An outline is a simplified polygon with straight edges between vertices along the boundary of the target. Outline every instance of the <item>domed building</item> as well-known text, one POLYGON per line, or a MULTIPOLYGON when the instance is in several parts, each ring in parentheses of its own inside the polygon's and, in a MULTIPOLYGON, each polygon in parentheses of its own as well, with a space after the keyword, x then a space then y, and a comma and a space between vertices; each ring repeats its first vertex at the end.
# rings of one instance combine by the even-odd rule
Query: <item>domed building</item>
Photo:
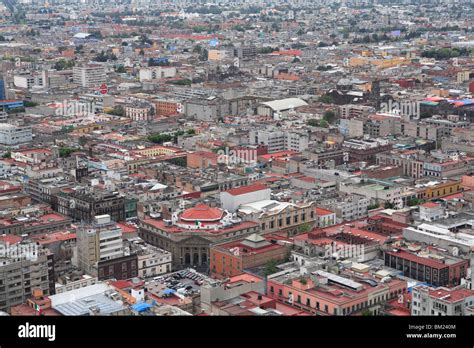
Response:
POLYGON ((176 269, 187 267, 194 267, 205 271, 209 266, 209 247, 211 244, 240 239, 243 237, 259 231, 259 223, 248 221, 242 221, 236 214, 232 214, 227 211, 217 207, 211 207, 206 204, 200 203, 193 207, 185 210, 180 210, 173 213, 171 219, 162 219, 148 218, 141 221, 140 228, 140 237, 151 244, 172 252, 173 266, 176 269))

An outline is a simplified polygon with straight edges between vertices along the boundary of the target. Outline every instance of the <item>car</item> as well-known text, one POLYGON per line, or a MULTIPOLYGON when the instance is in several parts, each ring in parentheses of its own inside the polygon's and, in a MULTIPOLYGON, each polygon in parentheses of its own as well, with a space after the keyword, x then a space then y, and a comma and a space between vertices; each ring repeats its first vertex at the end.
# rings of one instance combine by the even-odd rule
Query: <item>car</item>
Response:
POLYGON ((193 286, 189 285, 185 287, 186 290, 190 290, 193 289, 193 286))
POLYGON ((153 280, 156 281, 160 281, 164 279, 162 276, 156 276, 158 277, 154 277, 153 280))

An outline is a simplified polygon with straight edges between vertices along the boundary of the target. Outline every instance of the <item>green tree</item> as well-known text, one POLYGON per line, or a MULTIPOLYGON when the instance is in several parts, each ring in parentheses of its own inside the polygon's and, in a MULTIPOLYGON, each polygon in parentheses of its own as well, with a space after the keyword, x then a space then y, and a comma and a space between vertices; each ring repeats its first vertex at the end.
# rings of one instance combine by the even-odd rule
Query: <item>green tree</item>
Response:
POLYGON ((329 123, 333 123, 335 119, 335 113, 332 111, 326 111, 323 116, 323 119, 329 123))
POLYGON ((412 198, 407 201, 407 206, 415 206, 419 205, 423 203, 423 200, 416 198, 412 198))
POLYGON ((332 97, 328 95, 324 95, 319 98, 319 102, 326 104, 332 104, 334 101, 332 97))
POLYGON ((269 260, 265 266, 264 274, 267 276, 275 273, 279 271, 278 267, 277 266, 277 261, 275 260, 269 260))
POLYGON ((11 151, 8 151, 4 153, 2 157, 2 158, 7 159, 11 158, 11 151))
POLYGON ((23 101, 24 106, 27 107, 34 107, 38 105, 37 103, 30 101, 24 100, 26 101, 23 101))
POLYGON ((126 70, 124 66, 121 65, 119 66, 115 69, 115 72, 120 73, 126 73, 126 70))
POLYGON ((148 141, 158 144, 163 144, 164 142, 168 142, 172 140, 173 140, 173 136, 168 134, 156 134, 148 136, 148 141))
POLYGON ((87 138, 85 136, 81 136, 78 140, 79 145, 81 146, 85 146, 87 142, 87 138))
POLYGON ((122 105, 116 105, 112 110, 108 111, 105 112, 108 114, 118 116, 123 116, 125 115, 125 111, 122 105))
POLYGON ((375 203, 370 205, 366 208, 369 210, 371 210, 379 208, 380 205, 377 203, 375 203))
POLYGON ((59 156, 62 158, 69 157, 73 152, 77 151, 77 149, 68 147, 61 147, 59 150, 59 156))
POLYGON ((302 224, 298 227, 298 233, 305 233, 311 231, 313 226, 312 225, 311 223, 307 222, 302 224))

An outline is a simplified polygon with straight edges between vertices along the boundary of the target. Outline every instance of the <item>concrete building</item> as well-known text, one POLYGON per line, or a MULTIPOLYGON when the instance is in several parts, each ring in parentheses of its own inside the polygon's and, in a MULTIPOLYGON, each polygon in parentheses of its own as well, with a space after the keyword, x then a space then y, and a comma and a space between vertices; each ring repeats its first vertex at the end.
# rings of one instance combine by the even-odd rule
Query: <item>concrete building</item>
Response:
POLYGON ((339 186, 339 191, 349 194, 355 194, 364 196, 374 202, 382 203, 390 203, 395 204, 396 207, 403 208, 403 203, 401 197, 401 188, 397 186, 391 186, 375 181, 369 181, 365 181, 355 182, 351 181, 341 182, 339 186))
POLYGON ((88 64, 90 65, 78 66, 73 67, 73 82, 83 87, 88 88, 98 88, 102 84, 106 82, 106 77, 105 66, 98 64, 88 64))
POLYGON ((407 240, 421 242, 428 244, 437 244, 439 247, 451 250, 455 247, 460 251, 468 253, 474 245, 474 236, 471 234, 461 232, 455 233, 446 228, 436 226, 433 224, 424 223, 415 227, 408 227, 403 230, 403 237, 407 239, 407 240))
POLYGON ((167 78, 171 78, 176 76, 176 68, 174 67, 166 67, 158 66, 154 67, 140 68, 139 75, 140 82, 151 80, 162 79, 167 78))
POLYGON ((256 185, 244 186, 225 191, 220 191, 220 199, 223 209, 233 213, 238 209, 241 205, 258 201, 264 199, 269 200, 271 195, 271 189, 267 188, 267 186, 262 184, 254 184, 256 185))
POLYGON ((18 237, 2 238, 1 245, 3 250, 7 251, 0 259, 0 311, 7 311, 10 307, 24 303, 32 294, 34 288, 39 288, 47 295, 54 294, 54 270, 53 255, 46 249, 41 249, 34 243, 20 243, 21 238, 18 237))
POLYGON ((138 277, 143 278, 148 278, 171 272, 172 262, 172 255, 170 252, 146 243, 138 238, 135 240, 130 240, 129 252, 137 255, 138 269, 138 277))
POLYGON ((136 102, 131 105, 127 105, 125 108, 125 116, 132 119, 134 121, 149 121, 153 120, 154 116, 154 110, 152 106, 147 103, 140 103, 136 102))
POLYGON ((272 200, 260 200, 255 202, 240 205, 237 214, 245 220, 254 222, 260 224, 260 229, 262 234, 270 233, 280 231, 284 231, 290 234, 296 234, 301 226, 308 224, 311 226, 316 222, 315 202, 295 203, 283 202, 272 200))
POLYGON ((4 123, 0 123, 0 144, 3 145, 11 146, 26 143, 32 141, 32 130, 31 126, 17 126, 9 124, 4 123))
POLYGON ((184 113, 186 117, 201 121, 211 121, 215 122, 220 119, 221 119, 229 113, 229 102, 219 97, 212 96, 204 99, 200 98, 195 98, 184 101, 184 113))
POLYGON ((111 216, 112 220, 117 221, 125 221, 125 197, 117 192, 94 192, 78 192, 67 194, 61 192, 54 196, 57 201, 57 208, 58 212, 71 217, 75 220, 89 222, 93 221, 95 216, 100 215, 107 214, 111 216))
POLYGON ((439 256, 432 254, 416 254, 406 250, 398 249, 384 250, 384 262, 385 266, 401 271, 405 277, 428 283, 434 286, 456 286, 461 283, 461 279, 466 277, 469 265, 469 261, 457 257, 439 256))
POLYGON ((301 152, 308 148, 309 140, 308 134, 304 132, 300 132, 285 130, 255 130, 251 129, 249 133, 249 143, 255 145, 266 145, 269 153, 289 150, 290 151, 301 152))
POLYGON ((419 207, 420 219, 426 221, 433 221, 438 220, 444 217, 445 216, 445 212, 443 207, 441 204, 432 202, 426 202, 428 203, 421 204, 419 207))
POLYGON ((268 295, 273 298, 310 313, 317 315, 350 315, 368 310, 373 313, 378 313, 386 301, 396 298, 407 291, 407 282, 397 279, 392 279, 384 282, 365 274, 363 283, 352 273, 336 274, 320 270, 313 271, 309 274, 300 269, 292 269, 276 273, 268 278, 268 295), (334 296, 335 292, 339 295, 334 296))
POLYGON ((122 235, 122 230, 111 220, 109 215, 96 216, 94 222, 86 225, 82 224, 77 228, 77 243, 78 263, 79 267, 87 273, 91 275, 97 276, 98 272, 97 264, 101 261, 109 260, 120 257, 124 255, 122 235))
POLYGON ((169 251, 172 253, 174 268, 183 268, 191 266, 206 270, 209 268, 209 248, 211 244, 237 239, 250 234, 258 232, 260 229, 257 223, 250 221, 244 221, 235 215, 216 207, 211 207, 205 204, 199 203, 195 207, 184 210, 175 211, 172 215, 171 221, 167 219, 161 220, 150 218, 146 218, 140 222, 140 237, 151 244, 169 251))
POLYGON ((264 102, 259 105, 257 109, 257 114, 263 116, 267 116, 275 119, 279 119, 287 115, 289 111, 293 110, 299 107, 309 105, 305 101, 299 98, 285 98, 287 99, 273 100, 275 101, 264 102))
POLYGON ((273 260, 277 261, 285 259, 289 251, 290 245, 279 242, 271 237, 264 237, 257 234, 253 234, 240 241, 232 242, 211 246, 210 251, 210 271, 215 276, 224 278, 242 274, 243 270, 258 266, 262 266, 273 260))
POLYGON ((474 316, 474 290, 470 290, 465 288, 460 287, 452 289, 442 287, 432 288, 425 286, 417 286, 412 289, 412 304, 411 315, 416 316, 474 316))

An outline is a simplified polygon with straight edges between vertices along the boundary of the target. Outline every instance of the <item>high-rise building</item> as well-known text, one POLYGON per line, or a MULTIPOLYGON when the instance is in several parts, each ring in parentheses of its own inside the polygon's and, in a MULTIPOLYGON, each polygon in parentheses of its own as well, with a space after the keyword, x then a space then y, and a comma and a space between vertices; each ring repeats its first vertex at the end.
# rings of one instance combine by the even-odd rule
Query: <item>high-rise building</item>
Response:
POLYGON ((111 219, 109 215, 95 216, 95 220, 89 224, 81 224, 77 230, 77 239, 78 261, 79 267, 87 273, 91 275, 97 276, 97 265, 99 262, 121 257, 124 255, 122 236, 122 230, 111 219))
POLYGON ((10 124, 2 123, 4 124, 0 124, 0 144, 5 145, 15 145, 30 142, 32 139, 32 130, 31 126, 17 126, 10 124))
POLYGON ((98 87, 102 84, 106 82, 106 75, 104 66, 97 64, 89 64, 89 65, 74 67, 73 70, 73 82, 80 85, 80 86, 89 88, 94 87, 98 87))
POLYGON ((7 311, 10 307, 24 303, 32 294, 33 288, 40 288, 47 295, 54 294, 54 266, 53 255, 49 250, 40 248, 36 243, 28 242, 20 242, 20 237, 8 237, 1 240, 0 244, 3 252, 0 258, 0 311, 7 311))

